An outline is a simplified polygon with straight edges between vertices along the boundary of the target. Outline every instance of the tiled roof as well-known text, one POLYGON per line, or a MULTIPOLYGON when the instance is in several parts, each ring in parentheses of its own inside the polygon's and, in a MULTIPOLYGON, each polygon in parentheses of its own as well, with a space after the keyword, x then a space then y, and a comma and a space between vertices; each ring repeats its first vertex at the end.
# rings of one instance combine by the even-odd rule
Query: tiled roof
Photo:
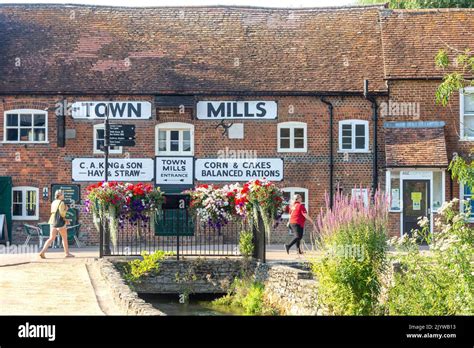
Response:
POLYGON ((5 5, 0 5, 0 92, 36 92, 85 93, 89 92, 134 93, 193 93, 247 91, 297 91, 316 92, 351 91, 362 92, 364 79, 370 79, 370 91, 386 91, 383 72, 381 37, 378 7, 356 7, 332 9, 271 9, 236 7, 135 8, 59 5, 5 5))
MULTIPOLYGON (((444 72, 437 69, 434 63, 434 59, 438 51, 443 48, 448 50, 448 46, 456 50, 463 51, 467 48, 472 49, 474 45, 474 9, 440 9, 418 10, 386 10, 380 11, 382 26, 382 38, 384 51, 385 75, 386 79, 403 78, 415 78, 438 77, 444 76, 444 72)), ((451 59, 457 54, 450 52, 451 59)))
POLYGON ((422 125, 418 127, 415 122, 410 122, 403 125, 394 126, 394 124, 386 124, 384 128, 385 146, 386 166, 390 168, 395 167, 425 167, 429 166, 438 167, 448 167, 448 162, 444 129, 444 125, 438 124, 434 127, 422 125))

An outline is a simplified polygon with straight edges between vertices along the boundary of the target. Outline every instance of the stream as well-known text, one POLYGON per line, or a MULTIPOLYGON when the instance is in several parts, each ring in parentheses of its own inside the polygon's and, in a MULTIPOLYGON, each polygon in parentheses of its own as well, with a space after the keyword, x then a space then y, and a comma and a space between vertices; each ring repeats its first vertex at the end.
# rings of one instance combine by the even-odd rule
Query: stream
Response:
POLYGON ((139 297, 152 305, 152 306, 166 314, 172 316, 218 316, 243 315, 243 312, 227 306, 217 306, 211 304, 213 300, 224 295, 225 294, 190 294, 188 303, 179 303, 179 295, 173 294, 139 294, 139 297))

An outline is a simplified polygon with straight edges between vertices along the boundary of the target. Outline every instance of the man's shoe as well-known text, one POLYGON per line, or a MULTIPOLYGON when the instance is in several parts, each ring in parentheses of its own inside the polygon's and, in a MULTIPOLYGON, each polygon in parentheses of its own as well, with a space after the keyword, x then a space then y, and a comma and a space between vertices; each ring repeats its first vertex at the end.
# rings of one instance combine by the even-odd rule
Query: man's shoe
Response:
POLYGON ((285 249, 287 253, 288 255, 289 253, 289 249, 288 245, 284 244, 285 249))

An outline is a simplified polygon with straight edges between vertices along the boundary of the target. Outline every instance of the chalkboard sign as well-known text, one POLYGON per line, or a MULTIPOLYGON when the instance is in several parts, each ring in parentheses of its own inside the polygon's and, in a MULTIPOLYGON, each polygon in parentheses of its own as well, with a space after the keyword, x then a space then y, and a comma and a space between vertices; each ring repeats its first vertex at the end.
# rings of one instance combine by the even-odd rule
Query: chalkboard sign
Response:
POLYGON ((70 225, 74 225, 78 223, 78 209, 74 208, 69 208, 66 214, 66 219, 70 221, 70 225))
POLYGON ((64 194, 64 199, 66 204, 71 205, 72 203, 79 204, 80 202, 80 185, 60 184, 52 184, 51 189, 51 200, 52 202, 55 198, 55 192, 58 190, 62 190, 64 194))

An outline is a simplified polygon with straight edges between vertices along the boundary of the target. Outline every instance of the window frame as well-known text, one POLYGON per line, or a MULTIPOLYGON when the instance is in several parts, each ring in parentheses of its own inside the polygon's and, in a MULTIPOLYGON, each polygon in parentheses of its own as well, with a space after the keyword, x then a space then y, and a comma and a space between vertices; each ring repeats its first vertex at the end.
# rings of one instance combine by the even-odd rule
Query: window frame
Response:
POLYGON ((194 156, 194 125, 189 123, 179 122, 166 122, 164 123, 160 123, 155 126, 155 156, 194 156), (171 150, 163 151, 159 151, 159 131, 167 131, 167 150, 171 140, 168 134, 172 131, 180 131, 180 135, 184 131, 190 131, 190 151, 183 151, 182 146, 184 139, 180 138, 179 143, 180 151, 169 151, 171 150))
POLYGON ((355 197, 355 194, 357 194, 357 192, 360 192, 362 196, 363 202, 365 207, 368 207, 369 205, 369 191, 371 191, 367 188, 352 188, 351 191, 351 197, 355 197))
MULTIPOLYGON (((100 154, 101 156, 105 152, 101 150, 96 147, 97 143, 97 130, 104 130, 104 136, 105 134, 105 125, 102 123, 97 123, 99 124, 94 124, 93 129, 93 154, 100 154)), ((122 154, 123 152, 123 147, 121 146, 116 146, 116 149, 110 149, 109 147, 109 154, 122 154)))
MULTIPOLYGON (((462 89, 460 89, 460 96, 459 100, 460 108, 460 140, 463 141, 474 141, 474 136, 465 136, 464 128, 464 119, 466 115, 464 105, 465 94, 472 94, 474 97, 474 87, 469 86, 462 89)), ((474 111, 472 114, 468 114, 474 118, 474 111)))
MULTIPOLYGON (((308 214, 309 214, 309 190, 305 188, 301 187, 285 187, 281 189, 284 192, 289 192, 290 194, 290 199, 295 193, 296 192, 304 192, 305 194, 305 202, 304 200, 303 204, 305 207, 308 214)), ((286 212, 282 214, 282 219, 289 219, 290 215, 290 214, 286 213, 286 212)))
POLYGON ((308 141, 307 132, 307 123, 303 122, 290 121, 288 122, 282 122, 278 123, 277 128, 277 152, 285 153, 290 152, 299 152, 304 153, 308 151, 307 148, 308 141), (303 140, 304 144, 303 148, 294 148, 294 128, 303 128, 304 136, 303 140), (290 148, 281 148, 281 136, 280 131, 283 127, 283 129, 287 128, 290 129, 290 148))
POLYGON ((17 186, 12 188, 12 220, 19 221, 32 221, 39 220, 39 211, 40 207, 39 188, 27 186, 17 186), (35 191, 36 193, 36 212, 35 216, 30 216, 26 215, 26 203, 27 191, 35 191), (22 214, 21 216, 13 215, 14 193, 14 191, 21 191, 23 195, 22 208, 22 214))
MULTIPOLYGON (((460 211, 463 212, 464 212, 464 201, 465 197, 464 192, 464 184, 460 183, 460 191, 459 189, 460 197, 460 211)), ((474 223, 474 211, 471 211, 471 217, 466 220, 470 223, 474 223)), ((471 196, 473 195, 471 191, 471 196)), ((472 201, 472 198, 471 199, 472 201)))
MULTIPOLYGON (((49 144, 48 130, 49 132, 48 121, 48 112, 44 110, 36 109, 13 109, 9 110, 5 110, 4 112, 3 139, 3 143, 12 144, 49 144), (18 127, 7 126, 7 114, 32 114, 30 115, 37 114, 43 114, 45 117, 45 127, 36 127, 45 129, 45 141, 32 141, 28 140, 28 141, 17 140, 15 141, 11 140, 7 140, 7 129, 18 129, 19 132, 21 128, 20 123, 20 115, 18 121, 18 127)), ((35 129, 33 119, 31 129, 33 130, 35 129)))
POLYGON ((338 151, 344 153, 366 153, 370 152, 369 149, 369 142, 370 138, 369 129, 369 122, 366 120, 354 119, 345 120, 339 121, 338 132, 338 138, 339 142, 338 151), (364 149, 355 149, 356 143, 356 137, 355 133, 356 125, 364 125, 365 135, 364 149), (351 149, 343 149, 342 138, 343 140, 342 130, 344 125, 351 125, 351 149))

